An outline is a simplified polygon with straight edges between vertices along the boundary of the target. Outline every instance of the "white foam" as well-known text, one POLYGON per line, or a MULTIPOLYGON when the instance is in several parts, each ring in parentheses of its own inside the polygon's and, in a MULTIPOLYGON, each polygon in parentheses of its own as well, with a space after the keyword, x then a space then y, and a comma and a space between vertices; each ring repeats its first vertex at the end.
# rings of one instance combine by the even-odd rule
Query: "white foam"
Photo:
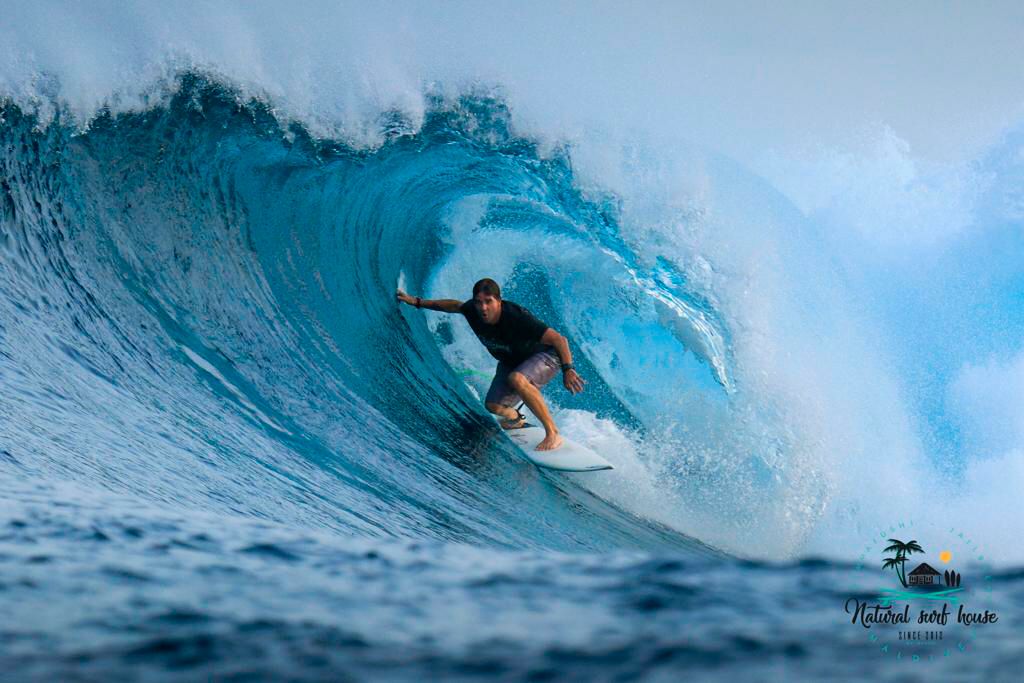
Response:
POLYGON ((324 130, 344 131, 357 138, 368 134, 379 110, 395 107, 421 114, 425 84, 450 89, 477 82, 500 84, 524 124, 545 135, 574 139, 599 126, 606 132, 647 132, 659 140, 678 134, 748 160, 765 150, 815 140, 844 141, 865 122, 882 121, 920 152, 945 157, 990 139, 1022 112, 1020 65, 1024 56, 1015 21, 996 5, 971 13, 888 10, 882 16, 859 7, 717 3, 712 6, 648 5, 643 8, 562 6, 533 2, 443 5, 403 2, 378 4, 182 3, 142 4, 123 2, 92 4, 17 1, 6 3, 0 37, 0 88, 25 98, 46 94, 39 72, 57 77, 62 97, 83 117, 108 101, 116 107, 139 106, 153 79, 183 66, 207 67, 255 92, 269 93, 278 108, 324 130))

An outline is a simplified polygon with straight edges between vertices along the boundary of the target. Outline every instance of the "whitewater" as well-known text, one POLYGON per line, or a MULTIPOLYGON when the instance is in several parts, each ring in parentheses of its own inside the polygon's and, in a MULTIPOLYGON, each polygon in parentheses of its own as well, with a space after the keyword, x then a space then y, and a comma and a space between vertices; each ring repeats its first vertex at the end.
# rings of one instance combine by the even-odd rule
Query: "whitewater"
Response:
POLYGON ((849 26, 816 10, 650 6, 634 14, 537 5, 252 5, 100 6, 12 3, 0 27, 0 518, 1 665, 18 680, 572 678, 576 680, 855 676, 1011 679, 1024 646, 1009 626, 1021 617, 1024 462, 1024 86, 1018 73, 1020 19, 973 16, 965 25, 928 15, 848 16, 849 26), (568 338, 587 390, 574 396, 554 381, 544 393, 563 432, 615 464, 612 473, 543 472, 525 461, 481 405, 495 364, 461 318, 397 305, 396 287, 424 297, 469 299, 472 283, 485 276, 568 338), (942 549, 1000 622, 947 633, 952 654, 912 662, 880 648, 844 614, 844 600, 872 594, 883 581, 879 541, 907 531, 933 555, 942 549), (919 51, 988 77, 986 90, 956 89, 921 70, 919 51), (958 30, 971 37, 954 49, 939 49, 958 30))

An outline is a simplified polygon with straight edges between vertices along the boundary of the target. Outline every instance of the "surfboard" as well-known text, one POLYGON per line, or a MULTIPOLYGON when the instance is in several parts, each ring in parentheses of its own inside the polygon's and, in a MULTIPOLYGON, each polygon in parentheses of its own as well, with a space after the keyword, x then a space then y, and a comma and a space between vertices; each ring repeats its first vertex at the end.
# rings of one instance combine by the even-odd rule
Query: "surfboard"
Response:
POLYGON ((545 436, 544 428, 527 423, 526 427, 504 431, 509 437, 523 452, 529 460, 539 467, 563 471, 584 472, 614 469, 609 462, 591 450, 564 437, 562 445, 555 450, 545 451, 534 450, 536 446, 545 436))

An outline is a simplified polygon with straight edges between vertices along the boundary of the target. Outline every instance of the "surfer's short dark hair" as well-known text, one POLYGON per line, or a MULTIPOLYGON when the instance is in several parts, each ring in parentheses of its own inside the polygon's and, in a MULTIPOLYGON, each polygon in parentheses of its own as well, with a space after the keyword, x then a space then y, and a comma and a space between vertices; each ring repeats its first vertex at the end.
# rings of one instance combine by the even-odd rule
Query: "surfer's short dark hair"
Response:
POLYGON ((498 299, 501 299, 500 288, 497 282, 489 278, 484 278, 475 283, 472 290, 474 299, 481 292, 492 296, 498 299))

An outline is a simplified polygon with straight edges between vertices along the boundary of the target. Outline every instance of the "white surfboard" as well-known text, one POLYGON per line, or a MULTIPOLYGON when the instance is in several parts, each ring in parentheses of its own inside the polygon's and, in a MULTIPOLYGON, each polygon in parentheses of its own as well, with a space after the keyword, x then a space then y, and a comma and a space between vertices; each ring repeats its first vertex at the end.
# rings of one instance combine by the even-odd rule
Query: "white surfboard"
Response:
POLYGON ((538 451, 534 448, 545 437, 545 430, 541 427, 527 424, 528 426, 519 429, 505 430, 510 439, 519 446, 529 460, 540 467, 564 471, 581 472, 614 469, 611 464, 593 451, 564 437, 562 445, 554 450, 538 451))

